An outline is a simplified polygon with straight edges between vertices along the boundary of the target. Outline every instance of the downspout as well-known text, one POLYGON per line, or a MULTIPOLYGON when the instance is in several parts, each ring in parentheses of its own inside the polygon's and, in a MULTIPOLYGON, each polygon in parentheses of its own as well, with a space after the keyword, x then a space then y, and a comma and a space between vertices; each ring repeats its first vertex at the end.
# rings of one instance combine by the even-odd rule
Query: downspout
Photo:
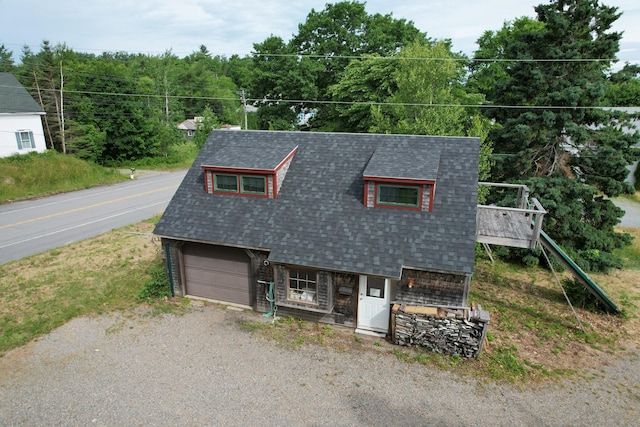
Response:
POLYGON ((170 251, 170 247, 168 243, 166 243, 165 247, 165 251, 167 259, 167 265, 169 276, 171 295, 173 297, 175 296, 174 287, 174 280, 172 270, 172 265, 170 251))

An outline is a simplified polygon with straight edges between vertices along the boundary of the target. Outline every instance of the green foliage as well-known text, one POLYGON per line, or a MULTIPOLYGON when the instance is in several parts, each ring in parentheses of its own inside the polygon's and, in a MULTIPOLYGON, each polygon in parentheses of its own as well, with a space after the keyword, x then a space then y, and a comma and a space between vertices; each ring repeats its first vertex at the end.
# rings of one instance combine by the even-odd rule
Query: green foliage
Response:
POLYGON ((620 266, 619 260, 611 251, 629 243, 629 237, 614 231, 622 212, 601 195, 613 197, 632 190, 624 180, 628 174, 626 167, 637 159, 640 153, 635 147, 639 135, 624 132, 633 116, 624 112, 591 108, 603 104, 609 83, 606 73, 619 48, 620 33, 609 31, 620 15, 616 8, 605 6, 590 0, 555 1, 536 7, 537 21, 524 18, 507 25, 498 33, 486 33, 478 42, 482 44, 476 58, 493 56, 505 61, 490 64, 481 62, 474 66, 473 85, 486 94, 488 101, 498 105, 549 106, 554 108, 498 108, 486 110, 488 116, 499 124, 490 133, 489 138, 493 141, 495 166, 492 172, 492 181, 525 182, 532 187, 532 193, 549 212, 545 217, 544 229, 585 269, 599 271, 620 266), (496 84, 490 84, 494 78, 500 78, 496 84))
POLYGON ((258 112, 258 125, 259 129, 294 130, 297 114, 305 108, 301 100, 317 99, 318 91, 315 82, 315 77, 320 68, 317 62, 313 59, 306 57, 299 58, 293 55, 295 51, 291 45, 284 42, 280 37, 271 36, 262 43, 254 43, 253 64, 253 73, 249 90, 252 97, 262 99, 258 112), (300 100, 292 104, 287 100, 300 100), (279 102, 280 99, 288 101, 279 102))
POLYGON ((640 105, 640 65, 627 63, 621 70, 615 73, 611 74, 610 79, 611 83, 607 90, 606 97, 606 105, 617 107, 634 107, 640 105))
POLYGON ((148 157, 132 162, 123 162, 118 166, 125 168, 133 167, 137 169, 170 170, 185 169, 191 166, 200 149, 191 141, 181 144, 175 144, 168 146, 166 156, 148 157))
POLYGON ((7 49, 4 44, 0 44, 0 72, 12 72, 14 68, 14 63, 13 59, 12 52, 7 49))
POLYGON ((489 372, 492 378, 498 380, 506 380, 515 381, 525 376, 527 371, 525 363, 521 359, 518 354, 516 346, 512 345, 510 346, 500 346, 495 348, 489 353, 482 354, 480 357, 487 360, 489 364, 489 372))
POLYGON ((606 312, 606 309, 594 295, 578 281, 574 279, 563 279, 562 285, 569 299, 573 305, 585 309, 596 312, 606 312))
POLYGON ((151 277, 145 281, 143 286, 137 294, 137 299, 139 302, 156 299, 161 299, 165 297, 172 297, 169 280, 165 271, 164 265, 162 261, 158 261, 148 268, 147 272, 151 277))
POLYGON ((321 55, 315 61, 322 67, 315 80, 320 96, 326 99, 326 89, 339 81, 342 73, 351 60, 346 57, 370 54, 377 54, 381 56, 390 56, 402 47, 416 40, 426 41, 426 36, 415 27, 412 22, 401 19, 394 19, 392 15, 368 14, 365 9, 365 3, 354 1, 344 1, 326 5, 323 11, 312 10, 307 16, 306 21, 298 26, 298 32, 291 42, 294 51, 304 54, 321 55))
POLYGON ((42 153, 31 153, 23 155, 16 155, 0 159, 0 203, 18 199, 48 195, 56 193, 87 188, 92 186, 113 183, 127 179, 127 177, 116 170, 107 168, 69 156, 59 154, 52 150, 42 153))
POLYGON ((481 102, 483 95, 468 93, 463 86, 464 68, 458 57, 451 52, 448 43, 440 42, 429 44, 416 42, 405 47, 391 60, 372 58, 366 61, 352 63, 339 84, 332 87, 334 95, 347 94, 356 98, 363 93, 369 98, 378 102, 385 100, 386 104, 371 106, 367 112, 360 105, 344 107, 348 115, 351 111, 360 124, 370 124, 369 132, 382 133, 428 135, 471 136, 479 137, 482 141, 479 170, 481 180, 487 179, 490 169, 491 145, 486 140, 490 127, 489 121, 482 117, 478 111, 471 111, 463 105, 481 102), (369 71, 374 72, 370 77, 361 75, 369 71))
POLYGON ((216 128, 220 128, 220 124, 217 118, 211 109, 207 106, 203 112, 200 120, 196 124, 197 129, 193 138, 193 142, 198 149, 202 148, 212 130, 216 128))
MULTIPOLYGON (((14 73, 21 83, 30 90, 35 100, 41 98, 47 115, 44 123, 47 146, 99 164, 113 165, 149 157, 167 157, 171 145, 181 143, 182 139, 176 128, 176 124, 199 114, 208 106, 221 123, 235 124, 240 122, 239 109, 240 105, 234 81, 227 73, 228 59, 218 56, 212 57, 205 47, 182 59, 168 51, 158 56, 107 52, 97 55, 73 52, 64 45, 52 46, 44 40, 40 52, 35 54, 25 46, 20 64, 14 67, 14 73), (60 91, 64 92, 64 139, 61 124, 60 91)), ((247 63, 237 60, 237 64, 247 63)))
MULTIPOLYGON (((613 268, 623 268, 622 259, 615 252, 629 245, 632 240, 630 234, 618 232, 614 229, 624 212, 610 200, 602 196, 593 188, 565 178, 532 178, 524 182, 530 189, 532 197, 536 197, 548 212, 544 221, 544 228, 547 233, 585 271, 603 272, 613 268)), ((547 265, 540 250, 529 250, 513 248, 502 248, 494 252, 498 256, 530 266, 538 264, 547 265)))

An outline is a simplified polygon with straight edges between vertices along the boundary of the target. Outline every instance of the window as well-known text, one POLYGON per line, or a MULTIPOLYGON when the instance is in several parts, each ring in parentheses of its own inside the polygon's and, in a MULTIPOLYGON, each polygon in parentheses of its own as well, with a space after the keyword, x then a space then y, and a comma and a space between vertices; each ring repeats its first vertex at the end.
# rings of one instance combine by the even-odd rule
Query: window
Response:
POLYGON ((15 133, 17 142, 18 150, 26 149, 30 149, 35 148, 35 144, 33 134, 33 132, 29 131, 19 131, 15 133))
POLYGON ((296 302, 300 302, 317 304, 317 288, 316 273, 312 271, 296 270, 290 270, 289 275, 289 279, 288 300, 296 302))
POLYGON ((225 192, 231 192, 238 193, 238 180, 236 175, 232 175, 216 174, 215 177, 215 190, 225 192))
POLYGON ((240 176, 242 193, 247 194, 255 194, 266 195, 266 181, 264 177, 260 176, 240 176))
POLYGON ((248 175, 222 174, 215 174, 214 180, 215 182, 215 191, 231 193, 237 193, 249 195, 266 195, 266 179, 264 176, 248 175))
POLYGON ((379 184, 377 187, 377 204, 381 205, 405 207, 419 207, 420 195, 420 188, 416 186, 409 186, 387 185, 379 184))
POLYGON ((366 295, 369 297, 381 298, 384 299, 385 297, 384 293, 385 289, 385 279, 383 278, 367 276, 367 288, 366 295))

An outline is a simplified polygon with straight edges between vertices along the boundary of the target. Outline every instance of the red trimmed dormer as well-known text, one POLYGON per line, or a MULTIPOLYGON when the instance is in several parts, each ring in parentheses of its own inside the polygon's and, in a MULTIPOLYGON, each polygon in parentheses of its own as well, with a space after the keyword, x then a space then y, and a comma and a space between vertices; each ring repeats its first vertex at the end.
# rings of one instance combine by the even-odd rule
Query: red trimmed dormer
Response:
POLYGON ((376 150, 369 161, 363 173, 364 187, 364 203, 365 207, 400 209, 423 211, 432 211, 440 156, 440 149, 434 149, 425 154, 424 150, 412 150, 410 144, 400 147, 381 147, 376 150))
POLYGON ((214 158, 201 165, 204 172, 204 185, 206 193, 263 198, 277 198, 278 193, 286 174, 297 147, 265 147, 258 144, 253 146, 233 147, 221 147, 214 158))

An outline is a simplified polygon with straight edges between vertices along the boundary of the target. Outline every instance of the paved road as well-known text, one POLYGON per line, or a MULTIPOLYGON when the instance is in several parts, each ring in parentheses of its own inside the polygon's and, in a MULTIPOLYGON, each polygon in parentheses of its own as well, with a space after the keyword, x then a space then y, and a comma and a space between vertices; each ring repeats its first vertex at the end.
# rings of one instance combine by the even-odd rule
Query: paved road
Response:
POLYGON ((612 201, 619 207, 626 211, 621 221, 620 225, 625 227, 640 228, 640 203, 637 203, 628 199, 618 198, 612 201))
POLYGON ((78 241, 149 218, 159 213, 163 212, 187 171, 167 173, 153 173, 141 176, 134 180, 114 185, 67 193, 35 200, 0 205, 0 265, 30 255, 78 241))

